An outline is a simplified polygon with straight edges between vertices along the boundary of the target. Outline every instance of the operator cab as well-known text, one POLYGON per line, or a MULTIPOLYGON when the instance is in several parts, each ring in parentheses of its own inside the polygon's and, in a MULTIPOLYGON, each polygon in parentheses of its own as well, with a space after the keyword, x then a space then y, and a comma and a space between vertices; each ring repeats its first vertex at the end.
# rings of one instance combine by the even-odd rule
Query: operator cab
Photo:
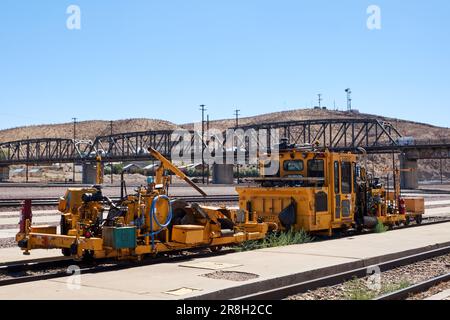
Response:
POLYGON ((311 144, 300 145, 288 144, 287 139, 283 139, 279 145, 279 158, 262 161, 260 165, 260 178, 255 180, 261 183, 261 186, 266 187, 323 187, 325 183, 325 173, 326 153, 317 151, 311 144))

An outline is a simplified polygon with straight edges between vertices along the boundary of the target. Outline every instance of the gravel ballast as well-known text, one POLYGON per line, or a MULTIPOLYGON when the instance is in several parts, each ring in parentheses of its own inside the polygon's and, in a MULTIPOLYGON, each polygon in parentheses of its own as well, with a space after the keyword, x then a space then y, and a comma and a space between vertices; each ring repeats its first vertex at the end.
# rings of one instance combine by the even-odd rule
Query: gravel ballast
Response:
POLYGON ((370 281, 369 277, 351 280, 341 284, 333 286, 320 288, 288 297, 287 300, 369 300, 386 293, 395 291, 430 279, 450 272, 450 254, 437 257, 387 271, 381 274, 381 290, 373 290, 369 288, 370 281))

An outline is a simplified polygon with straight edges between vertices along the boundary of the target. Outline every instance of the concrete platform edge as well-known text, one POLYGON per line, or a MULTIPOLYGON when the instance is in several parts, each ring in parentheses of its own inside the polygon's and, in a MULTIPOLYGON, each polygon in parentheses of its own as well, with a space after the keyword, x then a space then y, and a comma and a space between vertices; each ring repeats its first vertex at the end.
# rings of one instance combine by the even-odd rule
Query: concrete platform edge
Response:
POLYGON ((359 268, 365 268, 390 261, 425 252, 450 246, 450 242, 445 242, 418 248, 365 259, 359 259, 355 261, 309 271, 292 274, 286 276, 269 279, 262 279, 258 281, 233 287, 192 296, 188 297, 182 300, 228 300, 273 289, 307 281, 315 280, 320 278, 329 276, 334 274, 347 272, 359 268))

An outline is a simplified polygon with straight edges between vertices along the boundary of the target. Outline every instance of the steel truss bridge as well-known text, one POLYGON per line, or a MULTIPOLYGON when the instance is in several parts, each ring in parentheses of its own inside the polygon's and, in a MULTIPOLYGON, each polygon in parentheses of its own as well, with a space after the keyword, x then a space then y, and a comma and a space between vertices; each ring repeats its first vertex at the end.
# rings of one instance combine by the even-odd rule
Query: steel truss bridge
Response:
MULTIPOLYGON (((185 131, 191 135, 189 143, 185 137, 173 135, 174 131, 170 130, 158 131, 132 132, 97 137, 94 141, 50 138, 24 140, 0 143, 0 166, 20 164, 36 165, 58 163, 80 163, 94 161, 97 154, 101 154, 104 162, 135 161, 149 159, 148 147, 152 147, 170 159, 172 148, 182 142, 193 145, 195 139, 199 139, 199 134, 192 131, 185 131)), ((278 130, 279 138, 288 138, 291 143, 302 144, 311 144, 315 142, 332 150, 343 151, 351 151, 361 147, 366 149, 368 153, 380 153, 401 152, 417 159, 428 158, 450 158, 450 141, 415 141, 414 144, 402 145, 398 142, 402 136, 392 124, 375 119, 322 119, 318 120, 291 121, 241 126, 237 129, 252 130, 257 133, 266 132, 268 141, 270 141, 273 130, 278 130)))

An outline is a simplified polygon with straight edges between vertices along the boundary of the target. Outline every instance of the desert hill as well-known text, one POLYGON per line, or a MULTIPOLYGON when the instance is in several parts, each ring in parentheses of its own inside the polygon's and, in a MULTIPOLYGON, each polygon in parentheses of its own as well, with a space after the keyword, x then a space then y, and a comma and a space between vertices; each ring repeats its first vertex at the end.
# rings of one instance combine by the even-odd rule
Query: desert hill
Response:
MULTIPOLYGON (((338 118, 374 118, 392 123, 403 136, 411 136, 421 140, 432 139, 444 139, 450 137, 450 129, 427 124, 369 114, 319 109, 299 109, 239 118, 239 125, 245 125, 272 122, 315 119, 338 118)), ((65 123, 63 124, 39 125, 22 127, 0 130, 0 142, 13 141, 30 138, 73 138, 73 123, 65 123)), ((178 128, 192 129, 195 125, 191 123, 178 125, 168 121, 152 119, 128 119, 113 121, 113 133, 120 133, 153 130, 172 130, 178 128)), ((95 137, 110 134, 110 122, 106 121, 92 120, 77 123, 77 139, 95 139, 95 137)), ((419 177, 423 180, 440 179, 440 165, 439 160, 424 160, 419 162, 419 177)), ((377 163, 375 171, 382 172, 391 165, 390 157, 385 155, 374 155, 370 157, 371 163, 377 163)), ((210 122, 210 127, 223 130, 234 127, 235 119, 224 119, 210 122)), ((445 176, 449 176, 450 168, 450 161, 444 161, 443 171, 445 176)))
MULTIPOLYGON (((349 119, 347 118, 361 119, 365 118, 376 119, 392 123, 399 131, 404 136, 412 136, 421 139, 438 139, 450 136, 450 129, 435 126, 423 123, 391 118, 370 114, 330 110, 318 109, 297 109, 266 114, 249 117, 244 117, 239 119, 239 125, 248 125, 272 122, 293 121, 320 119, 349 119)), ((209 122, 211 127, 221 129, 232 128, 235 124, 235 119, 223 119, 209 122)), ((193 129, 193 123, 182 125, 183 128, 193 129)))
MULTIPOLYGON (((369 114, 319 109, 298 109, 247 117, 243 117, 239 119, 239 125, 246 125, 273 122, 316 119, 363 118, 375 118, 392 123, 400 132, 404 136, 412 136, 421 139, 437 139, 450 137, 450 129, 435 126, 427 124, 369 114)), ((8 129, 0 130, 0 142, 15 141, 30 138, 73 138, 73 123, 64 123, 62 124, 56 124, 27 126, 8 129)), ((122 133, 138 131, 157 130, 172 130, 180 127, 190 129, 194 127, 194 123, 182 124, 178 125, 168 121, 162 120, 140 118, 142 119, 132 119, 118 120, 113 122, 113 133, 122 133)), ((92 120, 88 121, 77 122, 77 139, 95 139, 96 136, 110 135, 110 121, 92 120)), ((210 122, 211 128, 223 129, 235 127, 235 119, 224 119, 222 120, 215 120, 210 122)))
MULTIPOLYGON (((38 125, 20 127, 2 130, 0 130, 0 142, 5 142, 21 140, 29 138, 73 138, 73 123, 64 123, 62 124, 38 125)), ((158 130, 172 130, 178 126, 168 121, 152 119, 128 119, 113 121, 113 134, 137 131, 158 130)), ((86 121, 78 122, 76 126, 76 132, 77 139, 87 139, 93 140, 98 136, 109 135, 111 130, 109 121, 92 120, 86 121)))

